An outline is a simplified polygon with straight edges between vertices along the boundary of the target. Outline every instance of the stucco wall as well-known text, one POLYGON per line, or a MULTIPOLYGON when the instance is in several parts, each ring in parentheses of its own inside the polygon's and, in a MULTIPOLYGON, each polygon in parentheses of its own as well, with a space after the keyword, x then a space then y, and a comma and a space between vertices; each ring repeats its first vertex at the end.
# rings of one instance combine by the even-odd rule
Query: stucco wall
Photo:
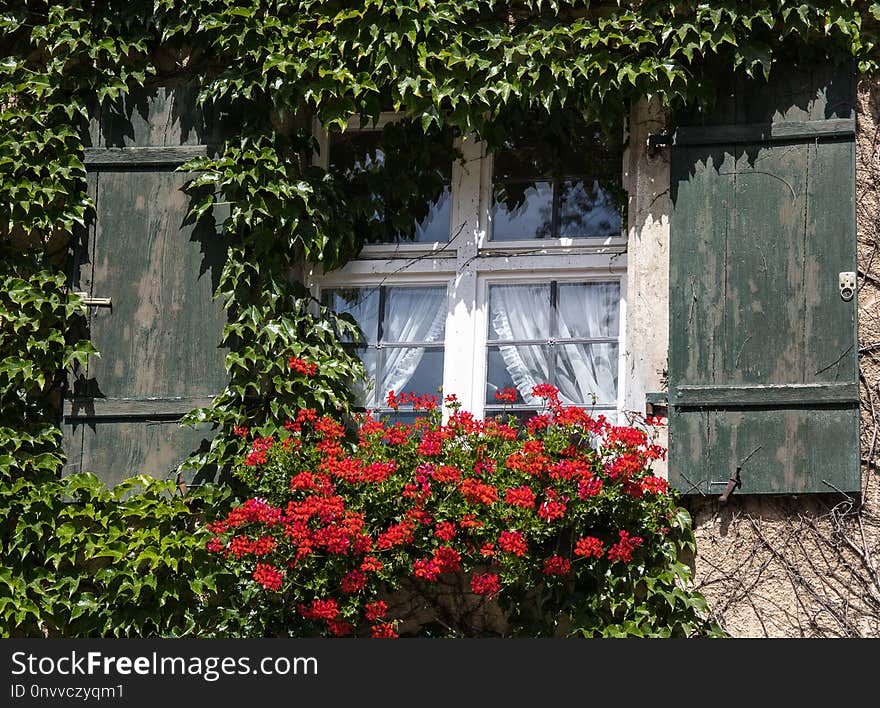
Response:
MULTIPOLYGON (((666 117, 659 102, 643 100, 633 105, 628 124, 628 146, 624 161, 624 177, 629 196, 627 217, 628 227, 626 310, 626 327, 624 353, 626 386, 623 410, 639 414, 645 412, 646 394, 665 390, 668 345, 669 235, 669 155, 666 149, 648 149, 649 135, 666 131, 666 117)), ((656 473, 666 476, 666 462, 662 461, 655 465, 656 473)), ((664 428, 655 442, 666 447, 668 441, 664 428)))
POLYGON ((838 494, 755 498, 732 496, 727 505, 720 505, 715 497, 692 499, 686 503, 694 517, 698 550, 693 560, 696 587, 707 596, 711 609, 724 628, 736 637, 880 637, 880 514, 880 344, 880 122, 880 79, 865 79, 860 82, 857 124, 856 177, 859 286, 858 304, 862 415, 863 492, 860 500, 838 494))

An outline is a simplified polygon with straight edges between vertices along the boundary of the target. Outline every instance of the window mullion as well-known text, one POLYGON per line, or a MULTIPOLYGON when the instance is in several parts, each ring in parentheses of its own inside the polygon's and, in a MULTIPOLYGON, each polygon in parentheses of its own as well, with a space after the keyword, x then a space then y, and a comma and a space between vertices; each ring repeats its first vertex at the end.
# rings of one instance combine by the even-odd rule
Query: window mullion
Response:
POLYGON ((384 338, 387 289, 383 286, 379 286, 379 297, 376 338, 377 346, 375 384, 375 402, 377 406, 381 406, 384 402, 382 398, 381 384, 384 365, 384 353, 382 343, 383 336, 384 338))
POLYGON ((550 281, 550 337, 548 349, 548 383, 555 386, 556 384, 556 358, 557 356, 555 338, 557 333, 557 281, 550 281))
POLYGON ((457 261, 455 277, 451 280, 447 292, 447 314, 444 358, 443 395, 455 394, 466 409, 478 414, 477 406, 482 407, 482 399, 476 395, 479 386, 475 381, 475 370, 484 338, 477 334, 474 318, 477 299, 477 241, 480 236, 483 178, 484 144, 470 135, 467 140, 458 140, 456 145, 463 157, 454 163, 452 176, 451 235, 456 235, 454 241, 457 261))

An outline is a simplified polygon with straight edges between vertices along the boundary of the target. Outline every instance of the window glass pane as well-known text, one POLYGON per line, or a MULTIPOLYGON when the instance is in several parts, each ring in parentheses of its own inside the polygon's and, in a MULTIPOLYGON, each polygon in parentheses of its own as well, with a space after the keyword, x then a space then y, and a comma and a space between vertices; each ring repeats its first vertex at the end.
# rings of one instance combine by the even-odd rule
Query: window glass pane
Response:
POLYGON ((493 181, 498 182, 509 180, 527 180, 548 175, 550 171, 551 166, 539 151, 527 149, 520 149, 523 142, 527 143, 532 136, 523 136, 508 140, 504 148, 494 153, 493 164, 493 181))
POLYGON ((520 395, 519 403, 541 405, 542 401, 531 396, 531 390, 536 385, 549 382, 549 345, 538 345, 506 346, 490 346, 488 350, 486 404, 496 403, 495 395, 497 391, 507 388, 516 388, 520 395))
POLYGON ((533 340, 546 341, 550 336, 550 284, 499 284, 489 286, 489 310, 488 317, 489 327, 488 336, 490 340, 533 340))
POLYGON ((444 353, 440 348, 419 348, 385 347, 381 350, 382 358, 382 371, 379 403, 384 406, 389 391, 413 393, 420 395, 428 394, 438 396, 438 390, 442 385, 444 353))
POLYGON ((357 402, 365 407, 376 405, 375 396, 376 368, 377 362, 377 349, 373 347, 358 347, 354 351, 364 364, 366 372, 366 379, 351 382, 350 386, 357 402))
POLYGON ((374 419, 387 417, 390 424, 400 423, 402 424, 413 425, 417 419, 423 419, 427 417, 425 411, 413 411, 401 409, 396 410, 392 409, 378 409, 374 415, 374 419))
POLYGON ((616 282, 604 282, 600 283, 558 283, 557 308, 558 315, 557 334, 558 338, 584 338, 617 337, 619 333, 619 313, 620 285, 616 282))
POLYGON ((348 131, 341 134, 333 134, 330 141, 329 152, 329 166, 332 173, 348 177, 379 167, 384 163, 384 154, 379 146, 380 133, 376 131, 348 131))
POLYGON ((383 342, 433 342, 442 341, 445 333, 446 309, 446 287, 386 287, 385 313, 382 338, 383 342))
POLYGON ((558 219, 558 237, 609 237, 619 235, 621 231, 621 216, 612 194, 602 187, 597 180, 564 180, 558 186, 560 191, 558 219))
POLYGON ((451 170, 454 157, 451 134, 439 134, 426 138, 421 130, 401 120, 378 130, 348 131, 330 136, 329 168, 332 173, 345 178, 344 189, 355 220, 355 228, 369 243, 441 242, 448 241, 451 209, 451 170))
POLYGON ((560 114, 547 121, 534 116, 532 121, 524 116, 520 127, 489 139, 493 156, 493 226, 491 238, 495 240, 510 239, 572 238, 579 237, 606 238, 619 235, 623 229, 623 209, 625 194, 621 186, 622 146, 617 130, 607 134, 596 124, 588 124, 571 115, 560 114))
POLYGON ((535 182, 506 182, 494 184, 493 191, 492 222, 492 240, 516 240, 549 238, 552 234, 552 220, 553 190, 551 182, 537 181, 535 182))
POLYGON ((559 388, 561 401, 568 404, 578 404, 615 405, 617 400, 618 370, 618 344, 603 344, 578 344, 558 345, 556 353, 555 385, 559 388))
POLYGON ((449 229, 451 209, 451 193, 450 186, 446 185, 439 197, 429 205, 429 214, 417 224, 414 238, 415 242, 430 242, 447 241, 449 237, 449 229))
MULTIPOLYGON (((378 329, 379 303, 379 287, 371 288, 353 288, 325 290, 323 296, 324 303, 340 314, 345 313, 350 314, 362 329, 367 343, 372 344, 377 343, 378 329)), ((347 337, 346 341, 350 341, 347 337)))
POLYGON ((508 424, 512 416, 520 428, 525 428, 527 421, 542 411, 538 408, 530 409, 519 409, 505 410, 487 406, 485 415, 486 419, 496 419, 499 423, 508 424))

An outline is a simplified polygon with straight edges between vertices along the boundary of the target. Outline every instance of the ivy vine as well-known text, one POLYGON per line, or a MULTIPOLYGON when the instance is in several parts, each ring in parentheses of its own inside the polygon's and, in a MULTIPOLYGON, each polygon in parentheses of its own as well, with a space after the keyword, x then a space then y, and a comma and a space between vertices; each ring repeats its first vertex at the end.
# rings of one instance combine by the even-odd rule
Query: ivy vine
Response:
MULTIPOLYGON (((314 119, 331 132, 344 130, 352 117, 369 124, 384 110, 400 111, 409 119, 406 146, 435 133, 474 134, 496 147, 527 115, 552 127, 546 139, 565 142, 574 128, 559 115, 580 115, 583 122, 617 126, 635 98, 654 95, 672 110, 712 99, 714 75, 732 71, 768 77, 776 65, 794 61, 854 62, 866 74, 879 67, 880 4, 858 0, 633 1, 367 0, 356 5, 334 0, 6 0, 0 14, 0 214, 0 491, 11 504, 9 490, 27 480, 47 486, 64 463, 58 412, 61 392, 70 368, 96 353, 88 342, 70 340, 82 303, 68 288, 64 272, 68 245, 95 212, 86 190, 83 135, 92 109, 142 86, 184 80, 198 84, 203 105, 227 105, 242 117, 240 130, 226 141, 219 154, 184 166, 200 172, 192 187, 212 190, 192 211, 196 219, 221 201, 231 208, 222 230, 229 252, 217 294, 226 305, 229 384, 209 408, 192 412, 186 422, 214 422, 218 428, 211 450, 189 464, 226 464, 241 451, 242 440, 231 432, 236 424, 266 435, 302 406, 343 413, 353 405, 345 383, 361 373, 360 364, 340 343, 339 332, 354 332, 353 325, 312 300, 294 274, 305 261, 335 269, 357 254, 371 231, 357 226, 371 206, 354 200, 346 180, 312 164, 314 119), (319 376, 307 385, 285 370, 285 355, 304 357, 319 365, 319 376)), ((7 514, 0 529, 4 566, 15 568, 8 541, 17 528, 7 514)), ((418 214, 421 185, 414 177, 411 194, 403 194, 399 214, 418 214)))

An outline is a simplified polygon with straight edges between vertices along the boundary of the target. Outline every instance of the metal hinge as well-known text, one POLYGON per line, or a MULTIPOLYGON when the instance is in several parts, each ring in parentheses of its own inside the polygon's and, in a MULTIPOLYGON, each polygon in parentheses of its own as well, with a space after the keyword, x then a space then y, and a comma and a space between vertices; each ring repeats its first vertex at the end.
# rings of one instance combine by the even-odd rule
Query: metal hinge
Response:
POLYGON ((672 141, 672 136, 668 133, 653 133, 648 135, 646 142, 647 147, 651 155, 656 155, 662 147, 667 147, 671 145, 672 141))
POLYGON ((86 306, 105 307, 112 307, 111 299, 110 297, 102 298, 89 296, 87 292, 78 291, 73 293, 81 297, 86 306))
POLYGON ((647 392, 645 396, 645 414, 649 416, 668 417, 668 396, 667 392, 647 392))

